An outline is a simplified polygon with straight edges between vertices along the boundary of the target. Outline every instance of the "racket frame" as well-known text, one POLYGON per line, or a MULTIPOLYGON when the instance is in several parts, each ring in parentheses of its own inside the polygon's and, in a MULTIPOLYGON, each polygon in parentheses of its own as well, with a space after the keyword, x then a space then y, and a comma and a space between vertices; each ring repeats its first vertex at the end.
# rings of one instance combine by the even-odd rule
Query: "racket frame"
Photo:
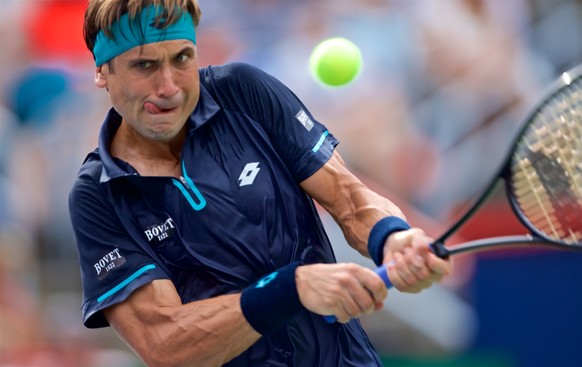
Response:
POLYGON ((450 228, 437 238, 431 246, 431 250, 439 257, 444 258, 460 253, 511 245, 519 246, 524 245, 545 245, 563 248, 582 250, 582 245, 572 245, 549 238, 535 227, 523 214, 514 195, 509 179, 516 146, 520 141, 524 133, 538 114, 548 102, 566 87, 574 82, 582 76, 582 63, 566 72, 562 73, 560 77, 554 81, 530 109, 522 125, 514 136, 498 172, 486 186, 480 196, 450 228), (466 242, 447 249, 444 244, 446 239, 459 229, 492 195, 497 189, 498 185, 501 180, 505 181, 505 192, 512 210, 521 223, 530 231, 530 235, 504 236, 494 237, 466 242))

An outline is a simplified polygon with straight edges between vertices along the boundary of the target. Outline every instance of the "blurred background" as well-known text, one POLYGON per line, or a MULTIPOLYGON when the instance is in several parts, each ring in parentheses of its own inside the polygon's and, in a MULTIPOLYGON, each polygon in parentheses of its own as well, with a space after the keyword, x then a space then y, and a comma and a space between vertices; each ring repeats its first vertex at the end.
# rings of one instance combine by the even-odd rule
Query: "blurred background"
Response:
MULTIPOLYGON (((278 77, 298 95, 314 115, 340 139, 339 152, 366 184, 401 205, 413 225, 423 227, 432 236, 438 236, 491 178, 497 169, 521 120, 549 83, 563 72, 582 62, 582 0, 199 0, 204 13, 198 30, 200 66, 239 61, 251 63, 278 77), (357 81, 343 88, 327 88, 314 81, 308 69, 309 52, 324 38, 346 36, 362 49, 364 68, 357 81)), ((109 329, 87 330, 82 325, 80 284, 76 250, 67 210, 67 196, 84 156, 96 146, 97 131, 109 106, 107 94, 93 85, 94 63, 82 40, 82 20, 86 0, 0 0, 0 271, 0 367, 139 367, 140 363, 109 329)), ((362 320, 387 366, 582 366, 582 256, 578 253, 506 250, 458 257, 453 277, 419 295, 406 295, 391 291, 384 310, 362 320)), ((500 194, 450 242, 502 234, 523 233, 500 194)), ((347 248, 336 225, 322 212, 339 260, 372 265, 347 248)))

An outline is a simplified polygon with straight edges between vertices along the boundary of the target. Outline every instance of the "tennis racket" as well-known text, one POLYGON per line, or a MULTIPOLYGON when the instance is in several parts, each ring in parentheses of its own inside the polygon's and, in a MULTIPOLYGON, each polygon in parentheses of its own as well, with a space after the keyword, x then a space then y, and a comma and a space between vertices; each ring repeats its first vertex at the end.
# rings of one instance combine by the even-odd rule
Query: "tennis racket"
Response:
MULTIPOLYGON (((582 250, 582 64, 564 73, 551 86, 528 116, 513 142, 510 150, 500 169, 481 195, 460 219, 459 219, 429 247, 440 259, 466 252, 518 246, 552 246, 556 248, 582 250), (513 212, 530 233, 526 235, 493 237, 466 242, 448 249, 443 243, 473 215, 498 187, 500 182, 505 182, 505 191, 513 212)), ((384 264, 375 270, 385 283, 387 288, 393 287, 384 264)), ((335 322, 335 316, 324 316, 328 322, 335 322)))

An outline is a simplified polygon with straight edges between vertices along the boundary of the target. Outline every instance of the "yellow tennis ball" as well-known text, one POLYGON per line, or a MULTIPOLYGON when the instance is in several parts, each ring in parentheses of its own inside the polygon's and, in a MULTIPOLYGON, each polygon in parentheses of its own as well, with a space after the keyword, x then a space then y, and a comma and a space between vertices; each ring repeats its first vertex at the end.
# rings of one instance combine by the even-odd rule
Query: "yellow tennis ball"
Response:
POLYGON ((310 58, 310 69, 315 79, 326 85, 335 87, 346 85, 355 79, 359 74, 362 68, 362 56, 358 47, 348 39, 337 37, 324 40, 315 47, 310 58))

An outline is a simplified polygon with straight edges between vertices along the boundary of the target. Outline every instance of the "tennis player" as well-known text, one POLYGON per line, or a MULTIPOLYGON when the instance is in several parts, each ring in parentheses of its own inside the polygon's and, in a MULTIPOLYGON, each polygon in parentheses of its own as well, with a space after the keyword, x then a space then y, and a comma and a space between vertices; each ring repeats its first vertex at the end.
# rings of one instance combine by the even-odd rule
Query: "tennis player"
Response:
POLYGON ((86 157, 70 195, 70 212, 76 238, 82 275, 84 323, 89 329, 110 326, 149 366, 382 366, 357 317, 381 308, 388 291, 373 270, 353 264, 336 264, 331 246, 314 205, 314 199, 337 219, 350 245, 379 264, 389 262, 389 277, 400 291, 419 292, 451 271, 451 264, 434 256, 427 248, 431 240, 419 229, 411 229, 398 207, 368 189, 347 169, 335 148, 339 142, 280 81, 252 66, 238 63, 206 68, 198 68, 195 28, 201 15, 197 0, 160 0, 154 1, 90 0, 85 15, 85 40, 96 62, 95 84, 109 93, 112 106, 101 128, 97 148, 86 157), (321 315, 336 315, 338 323, 327 323, 321 315))

